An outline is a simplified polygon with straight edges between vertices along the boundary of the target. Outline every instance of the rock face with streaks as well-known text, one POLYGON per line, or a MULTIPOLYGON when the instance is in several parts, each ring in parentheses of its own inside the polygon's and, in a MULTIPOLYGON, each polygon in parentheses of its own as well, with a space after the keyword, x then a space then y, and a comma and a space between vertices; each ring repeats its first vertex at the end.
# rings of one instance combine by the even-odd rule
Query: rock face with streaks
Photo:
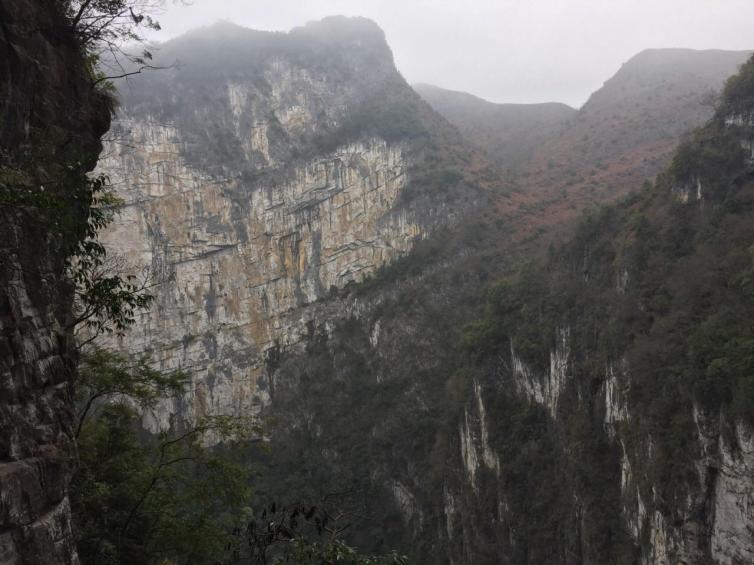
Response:
POLYGON ((75 464, 76 453, 72 432, 73 412, 68 393, 77 360, 70 326, 73 292, 64 275, 66 254, 77 240, 75 233, 62 238, 43 203, 56 202, 55 219, 68 214, 74 222, 85 223, 86 217, 73 191, 84 183, 84 174, 93 168, 101 147, 99 139, 109 126, 110 112, 105 98, 93 91, 79 46, 57 4, 8 0, 0 4, 0 203, 0 411, 0 562, 9 565, 78 564, 72 537, 68 486, 75 464))
POLYGON ((104 239, 113 252, 123 255, 129 264, 150 266, 155 286, 156 305, 118 346, 134 353, 148 352, 162 368, 185 368, 194 374, 194 389, 179 403, 160 406, 148 420, 151 427, 169 426, 173 415, 194 418, 210 413, 254 414, 270 399, 270 366, 280 351, 300 343, 314 314, 311 305, 350 284, 363 280, 408 251, 437 226, 449 224, 464 204, 451 204, 441 195, 411 193, 411 183, 421 179, 426 140, 446 126, 417 97, 396 71, 381 31, 368 20, 331 18, 285 34, 268 34, 222 24, 193 33, 165 45, 160 56, 183 58, 179 67, 141 82, 135 97, 124 91, 121 115, 113 127, 100 167, 111 179, 125 205, 104 239))

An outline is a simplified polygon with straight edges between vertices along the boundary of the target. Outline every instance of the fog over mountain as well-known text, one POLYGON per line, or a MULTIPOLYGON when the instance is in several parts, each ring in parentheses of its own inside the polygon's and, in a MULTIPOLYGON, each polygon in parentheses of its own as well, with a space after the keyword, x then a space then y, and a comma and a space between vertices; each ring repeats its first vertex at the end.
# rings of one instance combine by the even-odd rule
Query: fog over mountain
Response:
POLYGON ((754 3, 746 0, 610 0, 538 0, 527 2, 512 0, 408 0, 254 0, 191 0, 188 6, 178 2, 168 4, 159 19, 163 29, 154 38, 164 40, 222 18, 254 29, 285 30, 330 15, 339 14, 372 18, 384 30, 395 55, 397 67, 410 83, 427 83, 454 90, 466 91, 494 102, 525 103, 558 101, 578 108, 626 61, 643 49, 670 47, 741 50, 750 48, 754 15, 754 3))
MULTIPOLYGON (((624 152, 640 151, 632 158, 622 155, 633 163, 634 175, 630 175, 629 184, 636 184, 657 174, 680 137, 710 117, 712 110, 711 101, 724 83, 750 55, 749 51, 670 49, 647 49, 628 60, 578 111, 562 103, 524 104, 495 104, 466 93, 442 89, 432 85, 417 84, 413 87, 438 112, 456 126, 469 141, 491 153, 499 164, 511 170, 523 170, 537 154, 541 165, 565 157, 570 169, 593 166, 624 152), (646 163, 648 154, 655 165, 649 168, 636 166, 636 158, 646 163)), ((547 184, 559 185, 557 178, 551 178, 547 184)))

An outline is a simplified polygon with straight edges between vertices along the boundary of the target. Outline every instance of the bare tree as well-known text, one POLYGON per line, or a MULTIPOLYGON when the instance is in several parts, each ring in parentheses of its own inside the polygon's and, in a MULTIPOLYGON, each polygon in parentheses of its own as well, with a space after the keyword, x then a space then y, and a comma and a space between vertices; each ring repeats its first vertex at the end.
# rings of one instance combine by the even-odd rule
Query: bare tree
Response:
POLYGON ((143 30, 160 30, 160 25, 152 16, 161 12, 164 4, 163 0, 65 0, 68 19, 81 44, 90 52, 109 46, 118 46, 129 43, 144 43, 143 30))
POLYGON ((145 33, 151 30, 155 31, 160 30, 159 22, 155 19, 164 9, 164 0, 62 0, 68 21, 80 43, 88 54, 95 85, 114 79, 128 77, 148 69, 163 68, 152 65, 152 52, 147 47, 145 33))

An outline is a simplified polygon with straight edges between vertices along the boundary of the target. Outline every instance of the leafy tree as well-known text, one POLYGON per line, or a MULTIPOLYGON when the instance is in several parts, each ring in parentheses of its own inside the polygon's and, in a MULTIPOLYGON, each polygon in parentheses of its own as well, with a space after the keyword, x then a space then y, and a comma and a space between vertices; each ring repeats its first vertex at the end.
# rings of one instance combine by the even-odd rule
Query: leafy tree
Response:
POLYGON ((163 3, 158 0, 67 0, 65 4, 65 12, 81 44, 85 47, 101 43, 106 45, 129 41, 139 41, 143 39, 139 32, 140 28, 160 30, 159 23, 154 20, 151 15, 156 12, 163 3))
POLYGON ((79 469, 71 488, 71 499, 77 531, 79 551, 83 564, 178 564, 225 563, 229 565, 291 564, 402 565, 406 560, 395 554, 384 556, 363 556, 341 540, 359 506, 347 505, 343 496, 330 495, 315 507, 298 504, 284 507, 272 505, 255 514, 250 508, 250 465, 238 443, 260 437, 261 431, 240 418, 224 417, 207 418, 190 427, 149 435, 140 428, 140 411, 183 391, 190 378, 183 372, 162 373, 150 367, 145 359, 131 361, 116 353, 90 348, 83 356, 77 385, 79 469), (210 434, 224 443, 211 449, 202 443, 210 434))
POLYGON ((202 444, 209 433, 230 442, 242 440, 250 428, 245 422, 229 418, 209 418, 178 431, 172 430, 150 435, 141 429, 139 408, 145 408, 182 391, 189 377, 179 372, 164 374, 149 367, 145 360, 131 362, 116 353, 96 350, 84 354, 77 385, 79 468, 71 487, 71 501, 78 532, 80 557, 86 564, 175 563, 208 563, 221 554, 228 541, 228 536, 248 500, 247 470, 225 453, 230 449, 211 449, 202 444))
POLYGON ((150 293, 151 285, 148 269, 143 269, 141 278, 133 273, 134 269, 118 256, 108 255, 106 248, 98 241, 98 235, 112 220, 121 201, 109 190, 109 179, 103 175, 91 180, 91 204, 83 235, 71 250, 68 262, 67 275, 75 287, 74 313, 70 326, 75 329, 80 347, 87 345, 103 334, 123 334, 127 328, 134 324, 136 312, 140 309, 148 309, 155 297, 150 293))
POLYGON ((72 30, 88 57, 94 84, 108 83, 109 79, 126 77, 148 68, 154 68, 150 63, 153 54, 144 48, 139 54, 126 50, 126 45, 144 45, 145 39, 142 33, 147 30, 160 31, 160 25, 153 17, 164 4, 163 0, 64 0, 63 9, 72 30), (107 58, 107 68, 117 70, 114 76, 110 76, 97 67, 107 58))
POLYGON ((342 535, 351 525, 349 521, 350 513, 337 504, 333 504, 332 499, 341 500, 339 495, 324 498, 320 505, 310 505, 298 504, 282 507, 272 504, 250 520, 244 530, 235 530, 234 542, 229 548, 232 555, 228 563, 235 565, 280 565, 284 564, 319 565, 341 563, 345 565, 405 565, 408 559, 394 552, 380 556, 368 556, 362 555, 342 541, 342 535))
POLYGON ((76 402, 79 407, 77 414, 77 437, 90 416, 95 413, 97 405, 116 397, 121 401, 127 400, 141 408, 152 408, 160 398, 167 398, 181 393, 189 382, 189 375, 183 372, 163 373, 152 368, 145 357, 132 361, 119 354, 102 349, 92 348, 84 355, 79 368, 76 384, 76 402))

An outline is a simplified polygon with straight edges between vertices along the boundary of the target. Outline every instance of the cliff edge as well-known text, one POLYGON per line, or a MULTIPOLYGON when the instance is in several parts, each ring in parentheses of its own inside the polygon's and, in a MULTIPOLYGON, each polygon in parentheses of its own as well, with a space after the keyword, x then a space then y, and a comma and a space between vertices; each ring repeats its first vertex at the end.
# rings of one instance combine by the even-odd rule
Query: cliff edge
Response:
POLYGON ((0 5, 0 221, 0 562, 4 564, 66 564, 79 563, 72 537, 67 492, 76 454, 71 428, 73 415, 68 392, 76 362, 70 317, 73 291, 64 278, 66 253, 81 234, 62 223, 86 223, 87 203, 75 197, 76 188, 86 184, 85 173, 93 168, 101 148, 99 138, 109 127, 110 107, 106 98, 94 91, 80 47, 57 3, 4 0, 0 5))

